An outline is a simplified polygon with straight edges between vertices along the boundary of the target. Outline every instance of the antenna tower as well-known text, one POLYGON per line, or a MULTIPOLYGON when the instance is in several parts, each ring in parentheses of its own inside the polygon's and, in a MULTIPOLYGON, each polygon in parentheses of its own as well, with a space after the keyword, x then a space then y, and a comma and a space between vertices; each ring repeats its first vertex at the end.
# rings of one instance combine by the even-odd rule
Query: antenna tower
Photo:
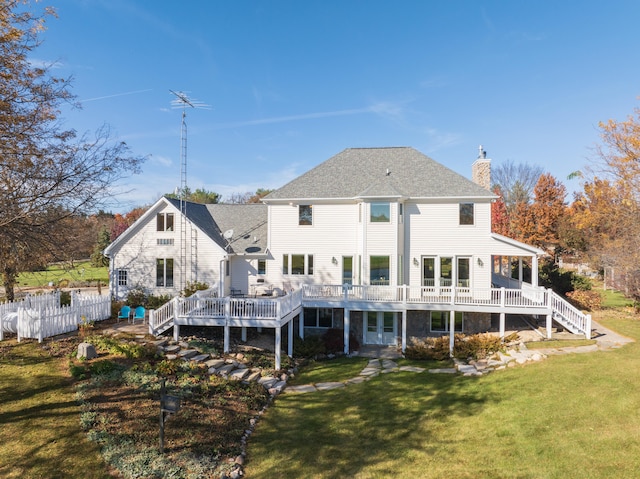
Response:
MULTIPOLYGON (((187 234, 186 197, 188 189, 187 184, 187 135, 186 108, 202 108, 206 109, 208 106, 201 102, 189 98, 185 92, 169 90, 175 97, 171 102, 172 108, 182 108, 181 131, 181 146, 180 150, 181 166, 181 174, 179 194, 180 206, 180 229, 181 233, 180 250, 181 254, 180 269, 180 290, 183 291, 186 286, 187 234)), ((191 265, 191 278, 193 281, 194 258, 192 258, 191 265)), ((191 245, 192 256, 195 255, 195 245, 191 245)), ((192 242, 194 242, 194 232, 192 231, 192 242)))

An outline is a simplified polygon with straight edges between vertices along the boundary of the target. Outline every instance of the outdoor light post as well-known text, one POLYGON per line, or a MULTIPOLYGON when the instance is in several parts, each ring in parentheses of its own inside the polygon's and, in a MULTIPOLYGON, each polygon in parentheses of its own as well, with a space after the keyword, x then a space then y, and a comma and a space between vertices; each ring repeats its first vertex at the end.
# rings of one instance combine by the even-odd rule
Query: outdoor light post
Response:
POLYGON ((180 408, 180 397, 174 396, 166 395, 165 382, 165 378, 161 378, 160 403, 160 430, 159 434, 160 448, 160 453, 164 454, 164 426, 167 414, 176 414, 180 408))

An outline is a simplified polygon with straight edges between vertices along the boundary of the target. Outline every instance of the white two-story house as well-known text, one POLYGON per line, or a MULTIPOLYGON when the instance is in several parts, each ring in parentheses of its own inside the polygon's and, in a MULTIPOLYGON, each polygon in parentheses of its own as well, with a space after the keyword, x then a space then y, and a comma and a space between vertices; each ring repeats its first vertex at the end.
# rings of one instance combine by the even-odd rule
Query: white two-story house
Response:
POLYGON ((178 299, 151 322, 154 333, 172 326, 177 336, 180 324, 193 324, 232 327, 274 327, 278 343, 281 327, 287 324, 289 336, 320 333, 334 327, 344 332, 345 349, 348 353, 350 333, 362 344, 388 344, 406 347, 408 337, 449 334, 453 343, 453 332, 486 332, 496 317, 503 333, 506 314, 546 315, 549 332, 552 320, 568 322, 573 330, 588 333, 588 319, 554 294, 537 286, 537 260, 543 251, 491 232, 491 203, 496 197, 490 191, 490 162, 482 152, 472 166, 473 182, 412 148, 348 148, 265 197, 262 205, 199 205, 162 198, 104 252, 111 258, 111 290, 114 297, 123 298, 131 288, 142 287, 150 293, 177 295, 189 281, 207 282, 212 288, 209 299, 178 299), (522 282, 523 262, 531 265, 531 283, 522 282), (511 274, 513 264, 519 264, 518 274, 511 274))

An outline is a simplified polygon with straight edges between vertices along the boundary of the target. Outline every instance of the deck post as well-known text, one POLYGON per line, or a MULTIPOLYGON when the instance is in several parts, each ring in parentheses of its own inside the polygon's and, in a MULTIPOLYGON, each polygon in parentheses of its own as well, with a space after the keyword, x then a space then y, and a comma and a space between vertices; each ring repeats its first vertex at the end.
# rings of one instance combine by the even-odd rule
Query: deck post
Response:
POLYGON ((293 335, 294 327, 294 323, 293 318, 289 321, 288 326, 288 356, 292 358, 293 357, 293 353, 294 333, 293 335))
POLYGON ((248 327, 245 326, 241 327, 241 340, 242 342, 246 342, 247 340, 247 328, 248 327))
POLYGON ((450 333, 449 344, 450 356, 453 357, 454 351, 454 346, 455 324, 455 311, 453 310, 451 311, 450 312, 450 333))
POLYGON ((402 312, 402 337, 401 342, 402 340, 401 348, 402 346, 402 352, 404 353, 406 349, 407 343, 407 311, 406 307, 405 307, 402 312))
POLYGON ((591 332, 592 318, 590 314, 588 314, 587 316, 586 314, 586 320, 585 337, 587 340, 591 339, 591 332))
POLYGON ((304 309, 305 308, 301 307, 299 315, 299 335, 301 339, 304 339, 304 309))
POLYGON ((348 356, 350 348, 349 342, 350 330, 350 310, 346 308, 344 310, 344 321, 343 319, 344 327, 343 333, 344 337, 344 354, 348 356))
POLYGON ((223 339, 223 352, 227 354, 230 350, 230 326, 228 325, 228 321, 227 321, 224 326, 223 339))
POLYGON ((502 339, 504 339, 505 335, 505 322, 506 314, 503 312, 501 312, 500 315, 500 323, 499 328, 500 332, 499 332, 501 340, 502 339))
POLYGON ((552 339, 552 326, 553 304, 553 290, 549 287, 546 292, 547 296, 547 303, 549 311, 549 314, 546 315, 546 327, 547 339, 552 339))
POLYGON ((275 369, 276 371, 280 370, 281 366, 281 326, 275 328, 275 369))

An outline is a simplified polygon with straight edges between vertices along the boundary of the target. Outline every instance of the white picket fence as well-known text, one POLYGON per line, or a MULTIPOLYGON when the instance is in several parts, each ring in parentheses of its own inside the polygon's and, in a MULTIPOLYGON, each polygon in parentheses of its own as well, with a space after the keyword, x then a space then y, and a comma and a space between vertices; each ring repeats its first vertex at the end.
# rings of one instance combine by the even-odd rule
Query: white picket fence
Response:
POLYGON ((45 338, 77 330, 80 324, 104 320, 111 317, 111 301, 109 296, 93 295, 82 293, 72 293, 71 306, 60 306, 60 296, 58 292, 57 296, 45 294, 31 297, 29 301, 25 300, 0 305, 0 340, 4 338, 4 333, 16 333, 19 342, 22 338, 29 338, 38 339, 40 343, 45 338), (56 299, 55 300, 43 299, 46 295, 56 299))

